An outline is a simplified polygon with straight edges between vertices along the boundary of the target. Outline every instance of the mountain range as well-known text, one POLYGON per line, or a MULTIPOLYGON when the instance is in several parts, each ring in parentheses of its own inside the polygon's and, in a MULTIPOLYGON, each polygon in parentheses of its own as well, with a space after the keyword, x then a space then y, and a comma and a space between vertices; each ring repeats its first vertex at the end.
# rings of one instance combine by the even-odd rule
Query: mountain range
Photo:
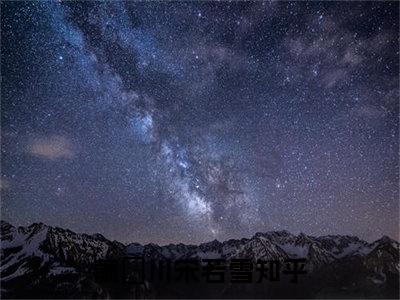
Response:
POLYGON ((399 298, 399 242, 385 236, 375 242, 369 243, 355 236, 339 235, 332 235, 316 237, 303 234, 295 235, 285 231, 259 232, 250 238, 232 239, 222 242, 216 240, 198 245, 172 244, 161 246, 152 243, 145 245, 134 243, 126 245, 117 241, 110 241, 100 234, 91 235, 76 233, 70 230, 36 223, 26 227, 16 227, 5 221, 1 221, 1 298, 242 298, 320 298, 324 297, 337 298, 399 298), (235 284, 230 282, 221 284, 208 284, 202 283, 185 285, 181 283, 150 282, 146 280, 141 284, 134 285, 121 282, 104 282, 98 279, 98 267, 101 262, 115 263, 127 257, 141 257, 147 261, 156 260, 211 259, 223 259, 227 261, 242 259, 277 261, 284 262, 288 259, 305 258, 306 262, 307 275, 301 278, 299 284, 292 284, 284 280, 278 282, 235 284))

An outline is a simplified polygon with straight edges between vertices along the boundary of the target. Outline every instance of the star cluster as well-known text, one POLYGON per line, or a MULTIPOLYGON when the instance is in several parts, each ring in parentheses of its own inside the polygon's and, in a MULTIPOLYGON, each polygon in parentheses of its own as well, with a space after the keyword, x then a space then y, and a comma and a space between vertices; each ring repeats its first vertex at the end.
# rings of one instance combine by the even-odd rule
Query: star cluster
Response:
POLYGON ((40 222, 90 233, 99 232, 110 238, 126 242, 154 242, 164 244, 172 242, 198 243, 216 238, 220 240, 248 236, 258 231, 281 230, 311 234, 349 234, 372 240, 385 234, 395 238, 399 236, 398 172, 399 58, 399 4, 395 2, 192 2, 2 1, 2 58, 1 117, 2 171, 1 178, 2 218, 17 224, 40 222))

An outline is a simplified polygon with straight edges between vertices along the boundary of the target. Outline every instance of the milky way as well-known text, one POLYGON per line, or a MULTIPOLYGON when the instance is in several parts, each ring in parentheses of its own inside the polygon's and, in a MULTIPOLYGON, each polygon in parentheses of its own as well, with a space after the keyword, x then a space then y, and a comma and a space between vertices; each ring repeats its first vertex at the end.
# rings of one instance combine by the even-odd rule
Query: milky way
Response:
POLYGON ((349 234, 372 240, 385 235, 399 238, 398 173, 399 21, 399 4, 395 2, 111 2, 43 2, 3 1, 1 5, 2 71, 2 178, 2 218, 17 225, 39 222, 69 228, 78 232, 101 233, 109 238, 124 241, 167 243, 174 242, 197 243, 209 240, 245 237, 258 231, 281 230, 319 235, 332 234, 349 234))

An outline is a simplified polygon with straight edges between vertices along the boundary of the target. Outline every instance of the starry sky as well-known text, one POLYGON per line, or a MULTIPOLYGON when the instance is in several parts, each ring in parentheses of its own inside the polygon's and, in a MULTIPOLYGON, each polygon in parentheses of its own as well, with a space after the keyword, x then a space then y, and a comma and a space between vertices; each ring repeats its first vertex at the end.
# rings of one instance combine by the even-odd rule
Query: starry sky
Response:
POLYGON ((124 242, 193 243, 251 236, 258 231, 283 230, 314 235, 347 234, 370 240, 386 235, 399 239, 399 118, 399 2, 387 2, 83 2, 1 1, 1 67, 2 73, 1 100, 1 174, 2 218, 16 225, 40 222, 81 232, 96 233, 124 242))

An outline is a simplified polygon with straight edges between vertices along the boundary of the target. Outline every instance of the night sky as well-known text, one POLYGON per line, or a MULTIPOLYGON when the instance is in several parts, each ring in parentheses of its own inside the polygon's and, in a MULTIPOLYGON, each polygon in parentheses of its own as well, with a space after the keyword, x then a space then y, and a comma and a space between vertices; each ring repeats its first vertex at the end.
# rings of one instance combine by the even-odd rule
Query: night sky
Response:
POLYGON ((347 234, 370 240, 386 235, 399 239, 399 125, 399 3, 395 2, 129 2, 77 2, 1 1, 1 72, 2 219, 19 226, 40 222, 81 232, 101 233, 108 238, 125 242, 190 243, 248 237, 259 231, 283 230, 314 235, 347 234))

